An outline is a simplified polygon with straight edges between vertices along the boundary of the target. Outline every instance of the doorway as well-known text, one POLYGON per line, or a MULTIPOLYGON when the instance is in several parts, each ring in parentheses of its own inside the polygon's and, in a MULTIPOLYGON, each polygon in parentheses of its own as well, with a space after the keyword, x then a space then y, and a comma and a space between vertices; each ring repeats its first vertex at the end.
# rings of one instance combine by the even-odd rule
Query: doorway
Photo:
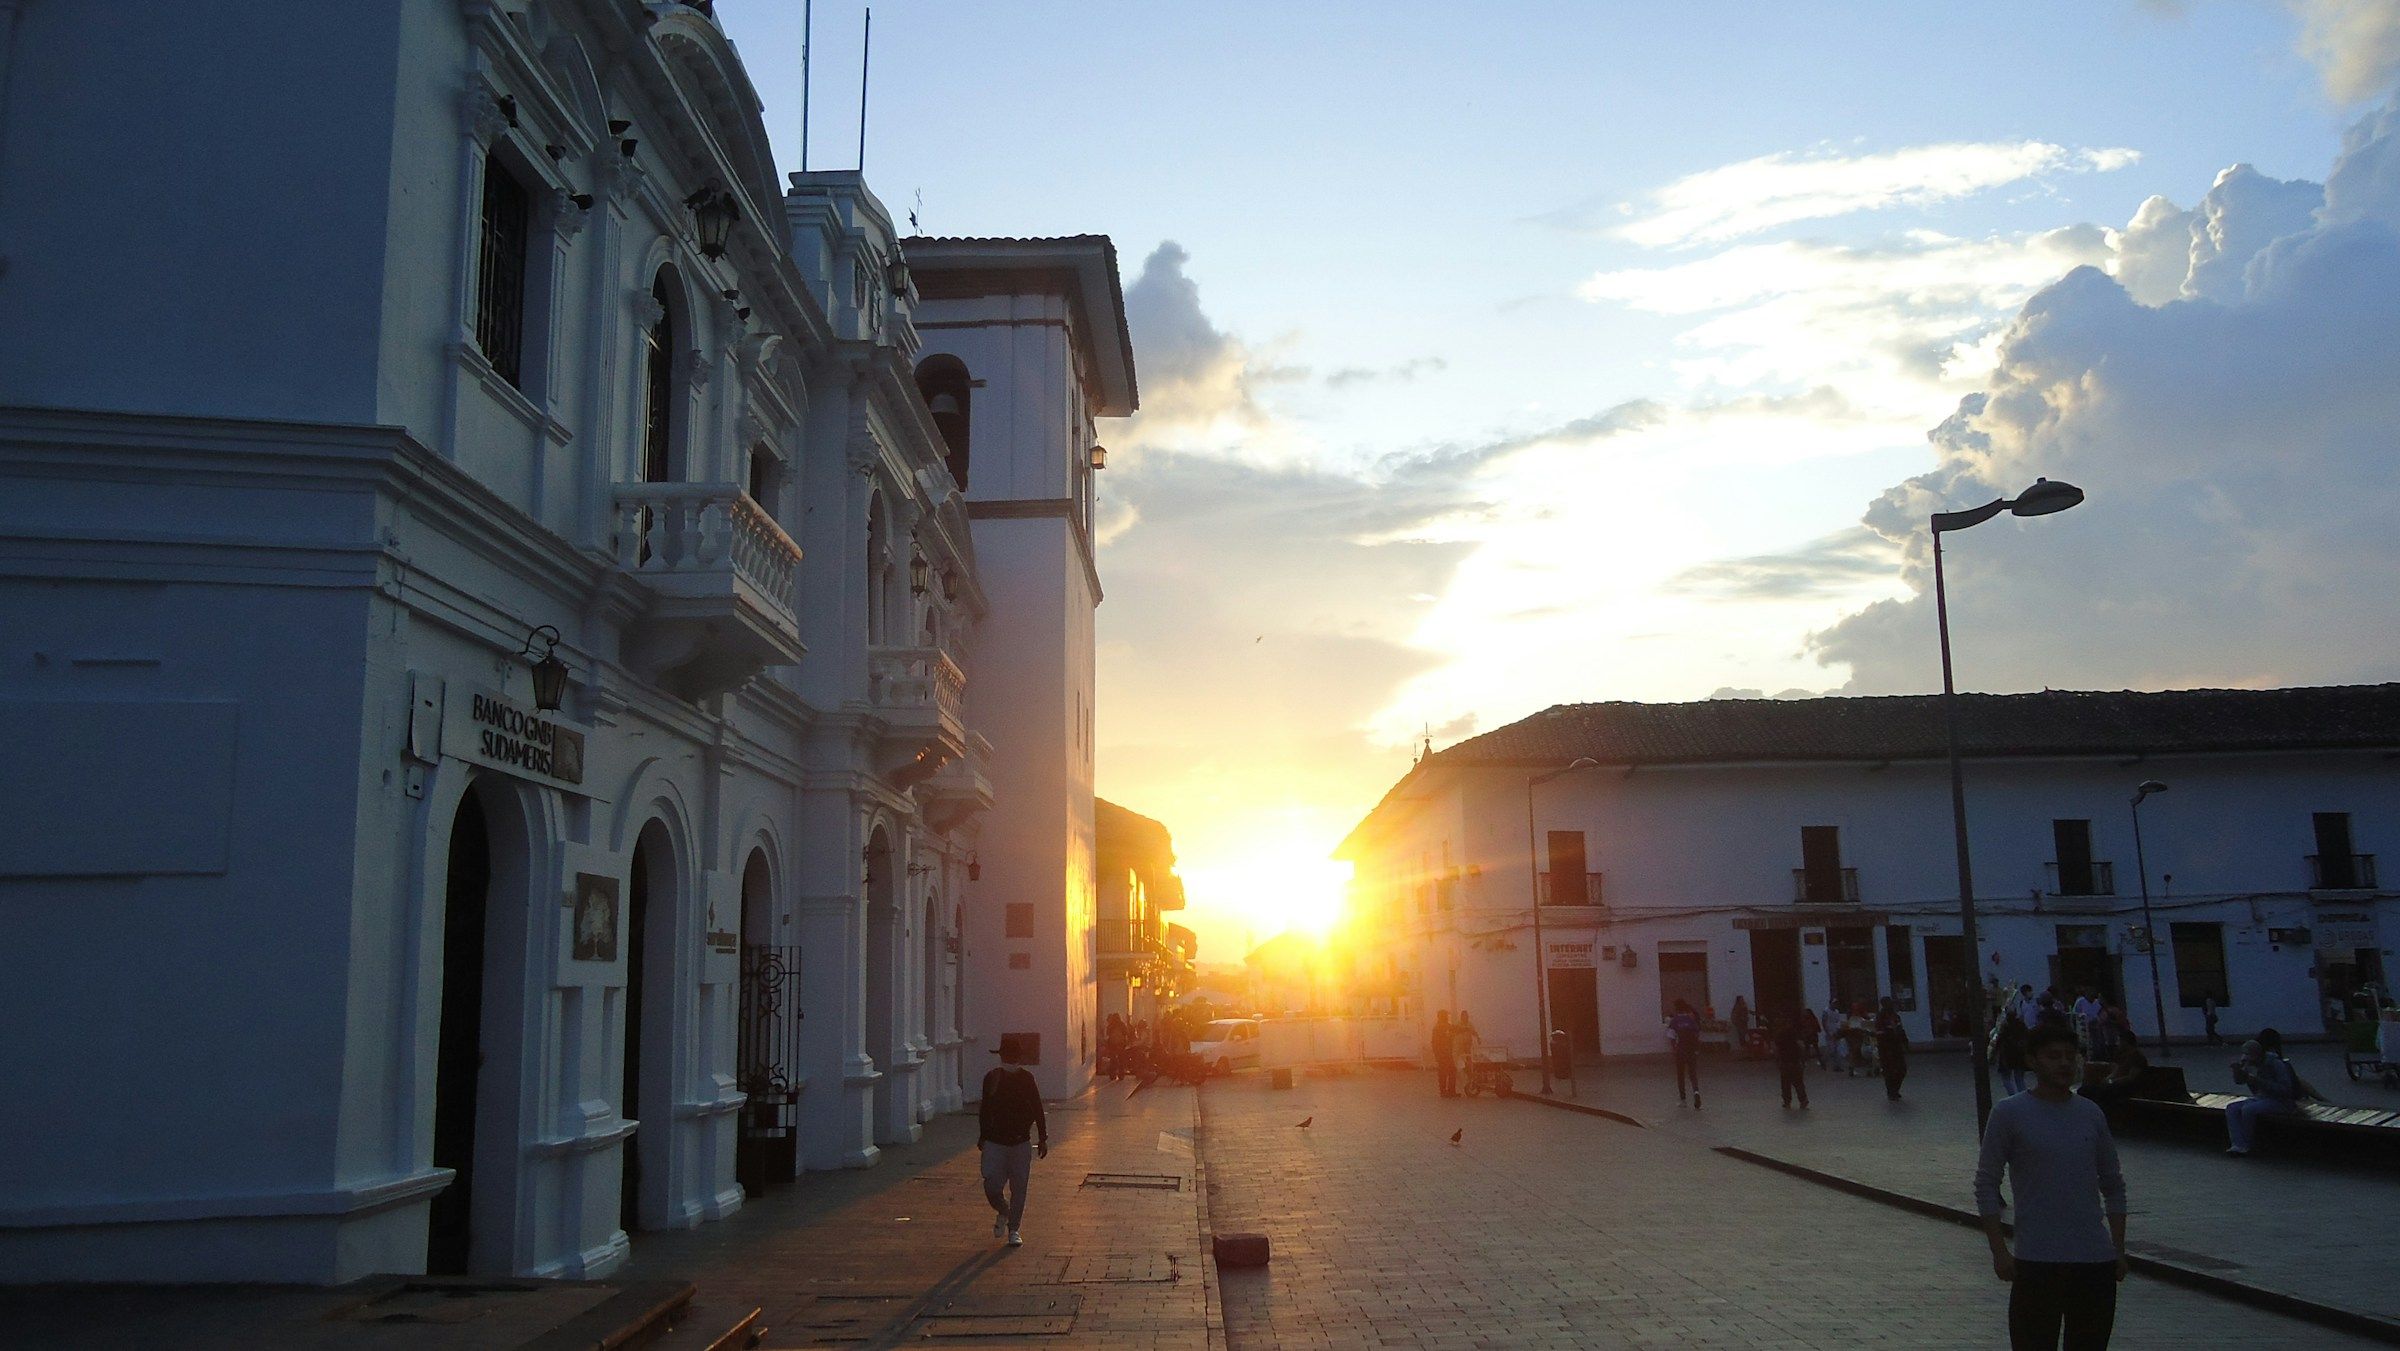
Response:
POLYGON ((1830 987, 1834 1003, 1846 1014, 1861 1004, 1871 1010, 1875 1007, 1878 995, 1874 930, 1863 926, 1840 926, 1827 928, 1827 963, 1830 987))
POLYGON ((753 850, 745 867, 742 888, 737 1054, 738 1083, 747 1096, 736 1141, 736 1174, 748 1196, 757 1197, 769 1186, 792 1181, 797 1172, 796 1133, 797 1097, 791 1066, 799 963, 799 948, 775 944, 772 929, 772 873, 763 848, 753 850))
POLYGON ((2058 950, 2050 965, 2051 985, 2058 991, 2062 1000, 2070 1003, 2087 990, 2097 991, 2105 1004, 2123 1004, 2118 958, 2107 948, 2108 934, 2107 925, 2056 925, 2058 950))
POLYGON ((455 813, 450 833, 445 899, 434 1108, 432 1164, 455 1171, 451 1183, 433 1197, 430 1207, 425 1271, 429 1274, 454 1275, 470 1271, 473 1176, 482 1045, 488 903, 492 871, 489 824, 478 791, 470 785, 455 813))
POLYGON ((879 826, 871 835, 866 857, 866 897, 864 1051, 882 1072, 873 1085, 874 1115, 872 1134, 879 1144, 890 1141, 895 1120, 894 1093, 900 1082, 897 1066, 900 1042, 896 1032, 898 1009, 896 954, 898 935, 894 853, 887 833, 879 826))
POLYGON ((672 848, 663 825, 654 820, 638 835, 629 870, 625 923, 621 933, 627 961, 624 995, 624 1047, 620 1096, 620 1115, 637 1123, 635 1133, 623 1142, 619 1226, 629 1235, 639 1227, 645 1156, 663 1166, 670 1122, 665 1096, 649 1085, 668 1058, 665 1009, 658 1007, 647 977, 671 963, 671 948, 663 941, 672 926, 653 924, 654 907, 670 902, 672 848))
MULTIPOLYGON (((1551 969, 1548 973, 1548 994, 1552 1026, 1567 1032, 1574 1057, 1579 1060, 1593 1059, 1600 1054, 1600 1033, 1596 969, 1586 968, 1551 969)), ((1548 1039, 1545 1034, 1542 1050, 1547 1053, 1548 1039)))
POLYGON ((1796 1012, 1804 1003, 1801 969, 1799 930, 1787 929, 1755 929, 1750 931, 1750 949, 1754 1006, 1758 1013, 1778 1016, 1796 1012))
POLYGON ((1925 997, 1932 1021, 1933 1035, 1937 1037, 1961 1037, 1970 1035, 1967 983, 1971 977, 1963 937, 1954 935, 1926 935, 1923 940, 1925 960, 1925 997))
POLYGON ((1661 1018, 1671 1016, 1678 1000, 1687 1001, 1694 1011, 1704 1017, 1710 1016, 1707 953, 1663 951, 1658 954, 1661 1018))

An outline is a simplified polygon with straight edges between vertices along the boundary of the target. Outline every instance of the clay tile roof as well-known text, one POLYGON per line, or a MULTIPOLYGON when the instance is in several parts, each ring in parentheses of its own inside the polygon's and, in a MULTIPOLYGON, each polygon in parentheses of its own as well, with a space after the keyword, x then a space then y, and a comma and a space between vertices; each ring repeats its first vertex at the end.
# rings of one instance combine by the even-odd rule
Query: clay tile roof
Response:
MULTIPOLYGON (((1941 695, 1724 700, 1654 704, 1615 702, 1558 706, 1435 753, 1438 763, 1566 764, 1579 756, 1617 765, 1774 761, 1926 759, 1946 755, 1941 695)), ((1977 757, 2346 748, 2400 745, 2400 684, 2259 690, 2077 691, 1960 695, 1961 750, 1977 757)))
MULTIPOLYGON (((1727 763, 1926 760, 1946 756, 1943 702, 1939 694, 1801 699, 1717 699, 1680 703, 1608 702, 1557 706, 1435 752, 1402 782, 1441 768, 1564 766, 1581 757, 1617 766, 1727 763)), ((2157 692, 2056 690, 2022 694, 1959 695, 1961 752, 1976 758, 2072 755, 2122 755, 2400 747, 2400 683, 2254 690, 2204 689, 2157 692)))

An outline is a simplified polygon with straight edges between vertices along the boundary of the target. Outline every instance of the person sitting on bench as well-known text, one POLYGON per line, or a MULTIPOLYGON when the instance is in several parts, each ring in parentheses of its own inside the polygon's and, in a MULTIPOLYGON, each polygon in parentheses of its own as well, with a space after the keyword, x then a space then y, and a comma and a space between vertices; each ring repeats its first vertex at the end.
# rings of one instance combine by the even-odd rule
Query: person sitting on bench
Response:
POLYGON ((2227 1105, 2226 1114, 2229 1142, 2228 1155, 2246 1158, 2254 1146, 2258 1119, 2271 1115, 2298 1115, 2303 1099, 2323 1099, 2282 1055, 2282 1040, 2277 1029, 2263 1029, 2257 1037, 2242 1044, 2241 1057, 2231 1064, 2234 1079, 2250 1088, 2251 1096, 2227 1105))

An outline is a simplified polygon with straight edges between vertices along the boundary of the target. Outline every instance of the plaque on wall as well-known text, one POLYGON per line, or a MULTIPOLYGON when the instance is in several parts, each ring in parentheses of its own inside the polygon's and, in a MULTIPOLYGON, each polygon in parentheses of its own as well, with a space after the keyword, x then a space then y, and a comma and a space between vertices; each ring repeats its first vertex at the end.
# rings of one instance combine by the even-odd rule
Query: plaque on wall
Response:
POLYGON ((578 872, 573 905, 573 958, 579 961, 614 962, 618 953, 618 883, 615 877, 578 872))

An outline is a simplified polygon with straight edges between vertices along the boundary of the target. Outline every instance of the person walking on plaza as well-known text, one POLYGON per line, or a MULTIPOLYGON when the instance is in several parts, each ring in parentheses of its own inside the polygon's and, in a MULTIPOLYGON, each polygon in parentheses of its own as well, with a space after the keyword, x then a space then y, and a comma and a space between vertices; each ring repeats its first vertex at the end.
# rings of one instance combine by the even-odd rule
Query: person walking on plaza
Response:
POLYGON ((2072 1010, 2073 1023, 2087 1056, 2091 1055, 2104 1007, 2096 992, 2087 986, 2073 1001, 2072 1010))
POLYGON ((1435 1063, 1439 1096, 1446 1098, 1457 1096, 1457 1067, 1454 1031, 1450 1023, 1448 1011, 1437 1011, 1431 1034, 1431 1050, 1435 1063))
POLYGON ((1744 996, 1737 994, 1729 1014, 1734 1051, 1737 1056, 1748 1053, 1748 1036, 1752 1019, 1752 1011, 1744 996))
POLYGON ((1999 1020, 1992 1033, 1991 1060, 2005 1090, 2009 1094, 2022 1093, 2026 1088, 2026 1053, 2030 1032, 2026 1024, 2012 1011, 1999 1020))
POLYGON ((1831 1071, 1849 1072, 1846 1038, 1844 1032, 1845 1018, 1841 1011, 1839 998, 1830 999, 1822 1020, 1822 1029, 1831 1063, 1828 1067, 1831 1071))
POLYGON ((1048 1155, 1046 1114, 1037 1079, 1021 1065, 1021 1044, 1013 1034, 1003 1034, 998 1051, 1003 1063, 989 1071, 983 1081, 979 1113, 981 1176, 986 1197, 995 1212, 993 1234, 1013 1248, 1022 1244, 1021 1229, 1033 1159, 1048 1155))
POLYGON ((1802 1006, 1797 1011, 1797 1026, 1804 1040, 1808 1052, 1815 1060, 1819 1069, 1826 1067, 1825 1051, 1822 1039, 1823 1029, 1821 1021, 1813 1009, 1802 1006))
POLYGON ((1796 1096, 1800 1108, 1805 1109, 1810 1105, 1805 1078, 1805 1065, 1815 1039, 1808 1029, 1814 1017, 1804 1008, 1788 1007, 1771 1016, 1769 1027, 1779 1078, 1779 1088, 1783 1106, 1790 1109, 1796 1096))
POLYGON ((1108 1015, 1103 1036, 1102 1056, 1108 1076, 1112 1082, 1121 1080, 1126 1072, 1130 1035, 1129 1029, 1122 1015, 1113 1012, 1108 1015))
POLYGON ((2102 1351, 2112 1334, 2119 1285, 2130 1271, 2125 1255, 2127 1191, 2113 1139, 2101 1107, 2074 1092, 2081 1065, 2074 1031, 2066 1026, 2045 1026, 2032 1031, 2027 1041, 2036 1079, 2034 1087, 1995 1103, 1983 1137, 1973 1188, 1997 1277, 2011 1284, 2008 1320, 2011 1351, 2102 1351), (2005 1171, 2016 1210, 2014 1250, 2003 1232, 2001 1182, 2005 1171))
POLYGON ((1688 1100, 1697 1111, 1701 1105, 1697 1068, 1700 1033, 1700 1021, 1687 1001, 1677 998, 1667 1024, 1677 1083, 1679 1103, 1688 1100))
POLYGON ((2219 1009, 2215 994, 2204 994, 2202 1009, 2206 1042, 2211 1045, 2222 1045, 2222 1040, 2218 1028, 2219 1009))
POLYGON ((1907 1033, 1894 997, 1884 996, 1874 1022, 1874 1031, 1882 1074, 1886 1087, 1888 1101, 1899 1101, 1901 1085, 1907 1074, 1907 1033))

